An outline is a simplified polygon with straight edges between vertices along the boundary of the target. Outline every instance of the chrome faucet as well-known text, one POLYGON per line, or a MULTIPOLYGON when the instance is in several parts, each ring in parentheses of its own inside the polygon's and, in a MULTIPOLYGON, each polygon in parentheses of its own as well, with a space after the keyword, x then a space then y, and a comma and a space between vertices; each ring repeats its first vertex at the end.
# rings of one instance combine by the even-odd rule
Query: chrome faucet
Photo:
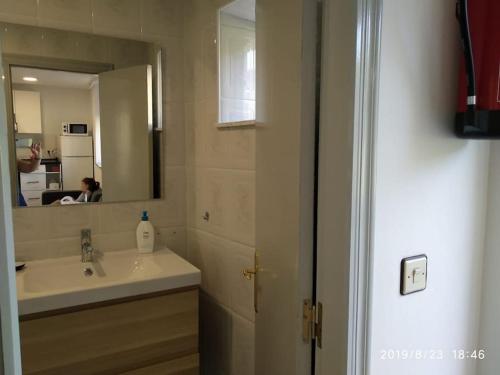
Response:
POLYGON ((82 263, 88 263, 93 262, 94 258, 94 250, 91 244, 91 230, 89 229, 84 229, 82 230, 81 231, 81 259, 82 263))

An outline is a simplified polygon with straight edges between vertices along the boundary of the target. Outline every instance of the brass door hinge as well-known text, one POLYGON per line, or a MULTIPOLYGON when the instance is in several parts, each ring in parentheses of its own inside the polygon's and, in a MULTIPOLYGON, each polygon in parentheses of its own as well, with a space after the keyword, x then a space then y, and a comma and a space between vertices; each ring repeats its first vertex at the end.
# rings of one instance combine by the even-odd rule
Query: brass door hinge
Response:
POLYGON ((303 341, 308 343, 314 340, 317 346, 320 348, 322 347, 322 305, 323 304, 319 303, 315 306, 310 299, 305 299, 303 305, 303 341))

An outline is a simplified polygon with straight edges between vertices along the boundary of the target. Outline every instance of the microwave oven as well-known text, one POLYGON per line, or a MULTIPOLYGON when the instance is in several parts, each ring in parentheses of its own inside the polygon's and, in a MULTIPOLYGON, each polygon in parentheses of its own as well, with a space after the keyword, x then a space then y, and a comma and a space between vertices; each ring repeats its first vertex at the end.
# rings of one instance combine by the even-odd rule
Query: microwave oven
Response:
POLYGON ((78 136, 87 136, 89 135, 89 131, 88 124, 82 123, 75 123, 63 122, 62 125, 62 135, 67 136, 67 135, 78 136))

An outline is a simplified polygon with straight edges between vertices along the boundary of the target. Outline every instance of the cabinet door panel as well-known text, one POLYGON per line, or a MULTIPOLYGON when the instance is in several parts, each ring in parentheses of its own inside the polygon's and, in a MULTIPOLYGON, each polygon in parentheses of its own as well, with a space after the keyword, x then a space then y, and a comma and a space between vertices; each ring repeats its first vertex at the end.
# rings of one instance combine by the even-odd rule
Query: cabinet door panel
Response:
MULTIPOLYGON (((22 316, 20 325, 23 368, 23 374, 52 375, 68 374, 75 375, 106 374, 121 374, 137 370, 165 366, 174 370, 180 364, 174 360, 198 354, 198 290, 192 290, 155 297, 136 300, 26 320, 22 316)), ((189 364, 185 366, 189 371, 189 364)))
POLYGON ((35 91, 13 90, 14 112, 17 124, 18 133, 33 133, 42 134, 41 110, 40 93, 35 91))

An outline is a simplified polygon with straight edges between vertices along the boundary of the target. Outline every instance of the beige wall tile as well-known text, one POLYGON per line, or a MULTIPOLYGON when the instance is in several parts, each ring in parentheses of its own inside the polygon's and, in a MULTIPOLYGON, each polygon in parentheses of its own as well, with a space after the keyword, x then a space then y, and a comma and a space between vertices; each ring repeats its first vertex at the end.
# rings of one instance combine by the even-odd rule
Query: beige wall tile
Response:
POLYGON ((182 102, 166 102, 163 107, 165 119, 165 129, 164 133, 165 139, 165 144, 166 166, 178 166, 185 165, 186 146, 184 120, 184 106, 182 102))
POLYGON ((178 255, 187 260, 187 236, 185 227, 179 227, 155 228, 158 236, 156 240, 157 248, 161 248, 166 247, 173 251, 178 255))
POLYGON ((92 17, 91 4, 90 0, 39 0, 38 15, 40 25, 62 29, 75 30, 88 32, 92 32, 92 17))
POLYGON ((182 35, 182 24, 183 0, 141 0, 142 12, 142 30, 146 37, 149 35, 154 36, 173 36, 178 37, 182 35))
POLYGON ((231 367, 231 374, 244 375, 255 375, 255 351, 254 347, 255 343, 255 324, 237 315, 232 315, 232 349, 231 356, 232 360, 231 367))
POLYGON ((255 327, 253 323, 233 313, 219 304, 210 296, 202 292, 200 295, 200 341, 201 363, 201 374, 208 374, 243 375, 254 375, 254 356, 255 327))
POLYGON ((38 239, 40 240, 23 242, 20 241, 16 242, 15 249, 15 255, 16 261, 29 261, 50 258, 54 252, 52 247, 49 244, 50 241, 46 240, 38 239))
MULTIPOLYGON (((116 251, 136 248, 136 229, 122 232, 100 233, 93 237, 93 242, 96 249, 101 252, 116 251)), ((139 220, 137 220, 136 225, 137 225, 139 220)))
POLYGON ((135 65, 145 64, 147 62, 148 52, 147 45, 141 42, 137 41, 135 42, 130 40, 122 39, 114 39, 108 46, 111 59, 114 63, 116 68, 129 67, 135 65))
POLYGON ((136 0, 92 0, 91 3, 93 14, 93 26, 94 32, 101 34, 135 38, 141 38, 140 2, 136 0))
POLYGON ((200 360, 201 374, 214 374, 227 375, 231 374, 232 334, 232 314, 210 296, 202 292, 200 294, 200 360))
POLYGON ((54 219, 49 209, 49 211, 44 208, 13 208, 14 238, 16 243, 21 242, 35 241, 39 240, 42 241, 51 238, 52 224, 54 219))
POLYGON ((165 199, 154 201, 149 201, 147 206, 150 212, 152 218, 158 226, 162 227, 177 226, 181 226, 185 225, 186 219, 186 178, 185 169, 182 165, 175 167, 166 167, 165 172, 164 186, 165 192, 165 199))
POLYGON ((0 0, 0 19, 3 21, 17 23, 36 23, 37 19, 37 0, 0 0))
POLYGON ((202 288, 212 297, 228 309, 250 321, 255 321, 255 315, 253 301, 253 282, 243 278, 243 269, 253 268, 255 250, 252 248, 200 230, 188 229, 187 259, 202 271, 202 288))
POLYGON ((80 60, 98 62, 108 63, 112 61, 109 45, 110 41, 105 40, 104 38, 95 36, 91 34, 80 33, 74 36, 76 42, 77 48, 77 59, 80 60))
POLYGON ((188 207, 188 211, 194 216, 194 220, 189 221, 197 228, 250 246, 254 246, 255 186, 255 172, 238 170, 202 168, 198 168, 190 175, 191 183, 196 185, 192 188, 188 207), (203 220, 205 212, 209 212, 209 220, 203 220))
POLYGON ((206 292, 220 303, 228 307, 230 306, 231 293, 230 292, 230 280, 228 272, 229 266, 228 258, 223 250, 222 239, 204 232, 195 230, 188 230, 188 260, 194 265, 200 269, 202 274, 202 288, 206 292))
POLYGON ((183 74, 184 68, 184 46, 183 39, 178 37, 169 37, 160 39, 152 38, 151 41, 157 44, 162 48, 163 56, 163 80, 164 84, 163 91, 163 100, 166 102, 184 102, 184 78, 183 74))
POLYGON ((3 52, 14 54, 32 54, 41 55, 42 51, 42 34, 32 29, 34 28, 21 25, 7 24, 9 25, 2 25, 1 31, 3 52))
POLYGON ((49 208, 41 208, 47 216, 51 218, 51 228, 49 238, 80 237, 80 233, 82 229, 90 229, 95 233, 99 232, 100 224, 99 210, 98 206, 82 205, 75 206, 64 206, 49 208))
POLYGON ((72 34, 68 33, 63 33, 57 30, 45 29, 42 34, 42 42, 41 46, 42 50, 42 56, 56 58, 77 59, 79 55, 79 50, 78 41, 74 39, 72 34))

